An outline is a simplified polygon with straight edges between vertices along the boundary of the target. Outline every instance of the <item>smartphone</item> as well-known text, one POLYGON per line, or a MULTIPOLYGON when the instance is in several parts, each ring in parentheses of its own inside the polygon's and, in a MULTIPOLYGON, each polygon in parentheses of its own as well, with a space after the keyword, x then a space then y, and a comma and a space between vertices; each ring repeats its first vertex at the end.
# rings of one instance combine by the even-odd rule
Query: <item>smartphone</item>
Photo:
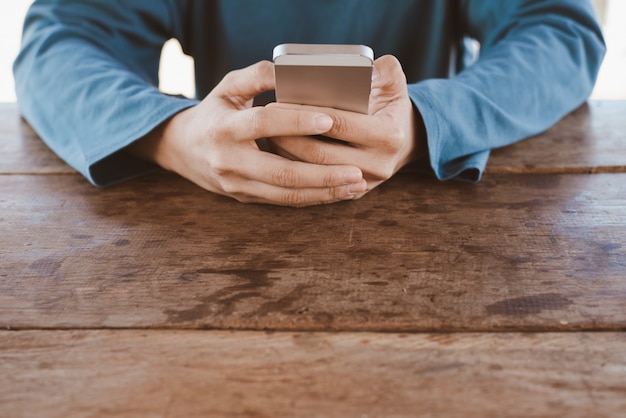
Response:
POLYGON ((277 102, 328 107, 367 114, 368 112, 373 64, 373 52, 370 47, 362 45, 306 44, 282 44, 275 47, 273 51, 273 59, 275 66, 276 87, 275 92, 277 102))

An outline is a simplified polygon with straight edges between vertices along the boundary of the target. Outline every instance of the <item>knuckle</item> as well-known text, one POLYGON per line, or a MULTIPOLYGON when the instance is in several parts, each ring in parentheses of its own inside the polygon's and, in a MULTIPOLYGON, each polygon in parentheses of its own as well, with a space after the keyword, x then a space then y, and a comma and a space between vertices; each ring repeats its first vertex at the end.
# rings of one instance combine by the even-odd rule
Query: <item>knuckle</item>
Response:
POLYGON ((212 173, 209 175, 210 181, 217 189, 218 193, 237 198, 241 191, 241 185, 236 175, 233 176, 234 170, 222 161, 217 162, 213 161, 211 164, 212 173))
POLYGON ((394 169, 395 168, 390 165, 389 165, 385 167, 385 169, 381 172, 382 176, 381 177, 385 180, 387 180, 391 178, 394 174, 395 173, 394 169))
POLYGON ((311 161, 317 164, 324 165, 330 165, 330 157, 327 151, 323 147, 318 145, 319 146, 314 146, 311 150, 311 161))
POLYGON ((370 137, 367 142, 372 149, 377 149, 380 155, 394 155, 401 149, 405 147, 406 137, 403 130, 395 123, 388 123, 384 133, 370 137))
POLYGON ((250 110, 249 126, 252 131, 258 135, 263 136, 263 134, 266 130, 268 124, 267 121, 267 115, 265 109, 261 107, 255 107, 250 110))
POLYGON ((376 179, 381 180, 386 180, 392 177, 394 173, 394 167, 390 164, 381 164, 376 170, 371 173, 376 179))
POLYGON ((306 205, 306 198, 305 191, 300 189, 296 189, 294 190, 290 190, 286 192, 283 196, 283 203, 287 205, 297 207, 306 205))
POLYGON ((307 135, 310 131, 310 120, 306 117, 300 112, 299 111, 296 115, 296 121, 295 121, 297 128, 298 133, 302 135, 307 135))
POLYGON ((330 115, 333 120, 333 124, 331 130, 333 137, 339 138, 344 138, 349 130, 348 122, 344 116, 338 113, 333 113, 335 114, 330 115))
POLYGON ((233 70, 227 73, 226 74, 222 79, 221 83, 228 85, 232 83, 237 77, 238 73, 241 70, 233 70))
POLYGON ((212 169, 215 174, 219 179, 223 179, 228 174, 230 170, 229 169, 226 165, 221 162, 216 162, 214 161, 211 163, 212 169))
POLYGON ((226 140, 229 140, 234 134, 233 127, 234 125, 232 115, 227 113, 228 114, 211 115, 211 119, 208 122, 203 138, 212 141, 216 145, 222 143, 226 140))
POLYGON ((216 150, 212 154, 208 161, 208 163, 212 170, 217 176, 221 178, 229 174, 232 170, 229 164, 227 159, 225 157, 222 152, 216 150))
POLYGON ((255 67, 255 75, 257 76, 261 76, 266 73, 272 71, 273 67, 273 65, 270 61, 266 60, 261 60, 263 61, 258 62, 256 66, 255 67))
POLYGON ((346 187, 344 186, 341 186, 337 187, 332 187, 328 189, 329 201, 336 201, 343 200, 347 194, 346 191, 346 187))
POLYGON ((210 135, 204 135, 207 136, 212 136, 218 141, 228 138, 232 135, 232 134, 229 128, 228 124, 224 123, 222 124, 215 124, 210 135))
POLYGON ((404 134, 401 128, 395 125, 386 136, 388 148, 393 152, 397 151, 397 150, 401 149, 404 144, 405 139, 404 134))
POLYGON ((253 77, 255 81, 255 90, 260 91, 265 90, 265 80, 268 80, 268 78, 273 78, 273 63, 267 60, 263 60, 255 64, 252 69, 253 77))
POLYGON ((235 195, 231 196, 239 202, 244 203, 251 203, 258 202, 258 200, 247 194, 233 194, 235 195))
POLYGON ((239 191, 239 188, 238 188, 236 183, 227 178, 222 177, 219 182, 221 188, 223 192, 229 195, 236 197, 239 191))
POLYGON ((271 176, 273 183, 282 187, 295 187, 298 183, 298 175, 297 171, 290 167, 279 167, 273 171, 271 176))
POLYGON ((338 177, 333 173, 329 173, 323 176, 322 182, 323 186, 328 188, 332 188, 336 187, 339 183, 338 177))

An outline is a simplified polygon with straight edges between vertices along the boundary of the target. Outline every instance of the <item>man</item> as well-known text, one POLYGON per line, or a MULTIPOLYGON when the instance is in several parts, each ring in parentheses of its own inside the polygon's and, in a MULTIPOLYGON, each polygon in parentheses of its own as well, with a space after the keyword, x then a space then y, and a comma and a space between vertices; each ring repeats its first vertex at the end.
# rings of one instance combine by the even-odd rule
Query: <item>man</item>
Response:
POLYGON ((313 2, 232 0, 214 1, 192 0, 43 0, 35 2, 26 17, 22 49, 14 65, 18 98, 23 115, 54 151, 96 185, 105 185, 143 174, 158 166, 174 171, 208 190, 244 201, 300 206, 359 198, 411 162, 432 171, 439 179, 479 180, 491 148, 503 146, 545 130, 588 98, 606 48, 589 0, 397 0, 389 3, 376 0, 326 0, 313 2), (368 115, 330 109, 278 104, 252 108, 252 98, 274 88, 274 68, 269 59, 274 45, 288 43, 367 44, 382 58, 376 59, 368 115), (197 92, 202 101, 167 96, 156 90, 159 56, 163 43, 173 36, 195 60, 197 92), (256 145, 259 138, 270 138, 273 153, 263 151, 256 145), (322 142, 311 136, 321 134, 349 143, 322 142), (478 58, 468 46, 472 38, 480 44, 478 58))

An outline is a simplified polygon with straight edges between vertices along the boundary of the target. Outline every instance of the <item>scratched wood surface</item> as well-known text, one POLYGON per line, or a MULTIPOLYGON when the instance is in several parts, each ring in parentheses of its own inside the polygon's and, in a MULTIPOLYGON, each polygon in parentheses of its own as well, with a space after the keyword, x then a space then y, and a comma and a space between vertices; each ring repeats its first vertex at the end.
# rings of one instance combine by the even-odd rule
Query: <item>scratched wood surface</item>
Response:
POLYGON ((369 330, 400 331, 453 330, 614 330, 626 328, 626 174, 564 175, 487 175, 481 183, 440 182, 409 174, 400 175, 359 201, 304 209, 243 204, 205 192, 174 175, 159 174, 102 190, 90 185, 77 175, 0 176, 0 233, 3 255, 0 288, 0 328, 87 328, 122 327, 305 330, 369 330))
POLYGON ((621 417, 626 413, 626 388, 625 371, 626 333, 464 334, 280 333, 205 331, 127 331, 50 331, 0 332, 0 401, 4 416, 84 417, 94 416, 215 417, 322 417, 434 416, 457 417, 621 417))
POLYGON ((75 171, 54 154, 39 138, 35 132, 25 121, 20 118, 20 114, 16 104, 10 103, 0 103, 0 174, 9 174, 24 173, 41 174, 60 173, 64 174, 75 173, 75 171))
POLYGON ((592 101, 580 107, 544 133, 504 148, 492 151, 486 172, 493 173, 588 173, 626 172, 626 101, 608 101, 592 101))
POLYGON ((494 416, 614 417, 626 415, 626 338, 624 332, 575 332, 626 330, 626 182, 623 131, 624 102, 591 102, 545 133, 494 153, 481 184, 442 183, 404 173, 358 202, 296 210, 241 204, 206 193, 173 175, 159 174, 103 190, 93 188, 47 149, 18 115, 15 105, 0 106, 0 328, 21 330, 0 332, 0 416, 73 416, 494 416), (181 328, 229 328, 237 331, 185 330, 181 328), (454 331, 458 332, 395 334, 404 331, 454 331), (541 331, 537 333, 510 333, 504 331, 541 331), (284 330, 269 333, 244 330, 284 330))

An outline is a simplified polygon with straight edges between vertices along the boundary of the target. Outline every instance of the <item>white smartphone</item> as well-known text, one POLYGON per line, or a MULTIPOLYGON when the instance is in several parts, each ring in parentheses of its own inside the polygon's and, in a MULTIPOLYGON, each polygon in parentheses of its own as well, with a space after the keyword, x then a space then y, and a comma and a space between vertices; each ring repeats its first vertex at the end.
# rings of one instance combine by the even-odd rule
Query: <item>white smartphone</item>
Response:
POLYGON ((334 108, 367 114, 368 112, 373 64, 373 52, 371 48, 363 45, 305 44, 282 44, 275 47, 273 53, 273 58, 275 66, 276 88, 275 92, 277 102, 300 104, 334 108))

